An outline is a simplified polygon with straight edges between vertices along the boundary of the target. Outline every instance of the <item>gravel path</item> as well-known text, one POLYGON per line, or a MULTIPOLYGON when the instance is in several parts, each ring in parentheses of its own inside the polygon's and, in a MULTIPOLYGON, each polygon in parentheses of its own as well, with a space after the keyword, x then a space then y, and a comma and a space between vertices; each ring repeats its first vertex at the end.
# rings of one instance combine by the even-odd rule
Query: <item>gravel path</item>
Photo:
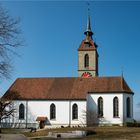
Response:
POLYGON ((24 135, 20 134, 0 134, 0 140, 28 140, 24 135))

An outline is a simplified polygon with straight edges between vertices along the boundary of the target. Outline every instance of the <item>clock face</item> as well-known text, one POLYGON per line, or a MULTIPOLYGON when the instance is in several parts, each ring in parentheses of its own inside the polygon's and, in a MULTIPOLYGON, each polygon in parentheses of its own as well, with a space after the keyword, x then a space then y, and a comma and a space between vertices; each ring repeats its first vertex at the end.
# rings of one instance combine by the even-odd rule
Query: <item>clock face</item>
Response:
POLYGON ((82 75, 82 77, 86 78, 91 77, 92 77, 92 74, 88 72, 84 72, 82 75))

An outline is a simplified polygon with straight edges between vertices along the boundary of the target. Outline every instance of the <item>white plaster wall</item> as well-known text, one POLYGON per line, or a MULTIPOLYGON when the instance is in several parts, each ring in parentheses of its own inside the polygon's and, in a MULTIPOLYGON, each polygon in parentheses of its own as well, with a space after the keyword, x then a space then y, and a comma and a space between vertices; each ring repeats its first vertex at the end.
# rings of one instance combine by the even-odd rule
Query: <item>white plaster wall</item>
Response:
POLYGON ((38 115, 39 116, 46 116, 48 117, 48 121, 47 124, 53 126, 53 125, 56 126, 62 125, 66 126, 71 125, 81 125, 81 122, 85 122, 82 118, 82 112, 84 109, 85 108, 86 110, 86 101, 29 101, 28 104, 28 113, 29 111, 28 118, 30 122, 35 122, 35 121, 38 115), (75 102, 78 106, 78 120, 72 120, 72 106, 75 102), (55 104, 56 108, 56 119, 54 120, 50 120, 50 106, 52 103, 55 104), (29 115, 30 113, 30 115, 34 116, 34 119, 32 119, 32 116, 30 120, 29 115))
POLYGON ((14 114, 13 112, 13 116, 11 116, 5 120, 2 122, 4 122, 3 127, 9 127, 7 128, 11 127, 11 128, 13 127, 16 128, 14 127, 19 128, 25 128, 26 126, 26 116, 25 114, 25 119, 21 120, 19 120, 19 105, 22 103, 25 107, 25 113, 26 111, 26 101, 22 100, 24 101, 13 101, 13 108, 16 110, 14 114))
POLYGON ((14 101, 14 105, 16 109, 15 117, 10 119, 9 122, 13 123, 15 125, 13 126, 25 128, 26 126, 29 127, 36 125, 36 118, 39 116, 45 116, 49 119, 46 122, 46 127, 54 127, 67 126, 69 125, 74 126, 81 125, 85 125, 85 118, 83 118, 83 110, 86 110, 86 100, 84 101, 65 101, 61 100, 59 101, 55 101, 49 100, 51 101, 47 101, 43 100, 45 101, 14 101), (78 119, 76 120, 72 120, 72 106, 75 102, 78 106, 78 119), (23 120, 19 120, 19 106, 21 103, 24 104, 25 108, 25 119, 23 120), (54 120, 50 120, 50 106, 52 103, 55 104, 56 108, 56 119, 54 120))
POLYGON ((28 118, 30 122, 35 122, 37 117, 40 116, 45 116, 49 119, 48 120, 47 124, 54 125, 60 124, 65 125, 67 124, 68 126, 69 120, 69 102, 67 101, 29 101, 28 104, 28 118), (50 120, 50 106, 52 103, 55 104, 56 108, 56 119, 52 120, 50 120), (33 116, 33 120, 32 117, 30 119, 30 115, 31 116, 33 116))
POLYGON ((21 128, 30 127, 36 125, 36 118, 39 116, 44 116, 48 117, 48 121, 46 123, 46 127, 50 127, 71 126, 85 126, 86 124, 87 111, 92 111, 93 113, 90 117, 92 118, 95 123, 104 124, 108 124, 112 125, 113 124, 117 124, 121 125, 125 122, 132 122, 133 120, 133 96, 132 94, 120 93, 100 93, 102 94, 96 93, 89 93, 91 94, 87 94, 87 101, 85 100, 81 101, 75 100, 70 101, 66 100, 67 101, 63 100, 56 101, 56 100, 32 101, 34 100, 28 101, 24 101, 26 100, 20 101, 13 101, 14 103, 14 107, 16 110, 14 117, 5 120, 6 123, 7 121, 8 126, 6 127, 16 127, 21 128), (99 97, 103 97, 103 103, 104 117, 102 118, 98 118, 97 113, 97 102, 99 97), (113 101, 114 97, 118 97, 119 101, 119 117, 114 119, 113 114, 113 101), (126 115, 126 101, 127 97, 130 97, 131 105, 131 118, 127 118, 126 115), (56 108, 56 119, 54 120, 50 120, 50 106, 52 103, 55 104, 56 108), (76 120, 72 120, 72 107, 75 102, 78 106, 78 119, 76 120), (19 120, 19 106, 21 103, 24 104, 25 108, 25 119, 21 120, 19 120))
POLYGON ((77 125, 82 126, 86 126, 86 119, 85 115, 87 107, 87 101, 71 101, 71 125, 73 126, 77 125), (74 103, 75 105, 75 102, 78 106, 78 119, 76 120, 72 120, 72 107, 74 103))
POLYGON ((116 124, 120 124, 120 126, 123 122, 123 94, 117 93, 119 94, 115 93, 104 93, 98 94, 94 93, 92 94, 88 94, 87 99, 87 108, 90 110, 94 111, 94 113, 96 117, 96 119, 94 119, 95 123, 104 124, 109 124, 107 125, 116 124), (118 118, 114 118, 113 115, 113 101, 114 97, 118 97, 119 101, 119 116, 118 118), (103 99, 103 114, 104 114, 103 118, 98 118, 98 117, 97 113, 98 114, 97 110, 98 110, 97 104, 99 96, 100 97, 104 98, 103 99))

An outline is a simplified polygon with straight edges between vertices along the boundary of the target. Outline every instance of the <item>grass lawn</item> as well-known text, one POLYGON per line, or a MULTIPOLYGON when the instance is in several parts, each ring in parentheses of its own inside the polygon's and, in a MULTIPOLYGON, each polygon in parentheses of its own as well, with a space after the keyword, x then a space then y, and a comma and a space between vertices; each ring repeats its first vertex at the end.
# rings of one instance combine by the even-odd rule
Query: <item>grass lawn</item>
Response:
MULTIPOLYGON (((96 140, 140 140, 140 127, 127 127, 111 126, 113 127, 109 126, 111 127, 97 127, 81 128, 68 128, 54 129, 40 130, 42 131, 32 132, 33 133, 27 132, 23 133, 25 136, 30 137, 37 137, 35 138, 31 138, 31 140, 49 140, 49 138, 42 137, 47 135, 49 131, 66 132, 66 131, 75 130, 81 130, 85 129, 83 130, 88 130, 93 133, 92 134, 87 136, 88 137, 81 138, 84 140, 93 140, 91 139, 96 140), (41 136, 41 138, 39 138, 40 136, 41 136)), ((70 139, 63 139, 66 140, 72 140, 70 139)), ((78 139, 71 139, 74 140, 80 140, 78 139)), ((50 140, 52 140, 51 138, 50 140)))

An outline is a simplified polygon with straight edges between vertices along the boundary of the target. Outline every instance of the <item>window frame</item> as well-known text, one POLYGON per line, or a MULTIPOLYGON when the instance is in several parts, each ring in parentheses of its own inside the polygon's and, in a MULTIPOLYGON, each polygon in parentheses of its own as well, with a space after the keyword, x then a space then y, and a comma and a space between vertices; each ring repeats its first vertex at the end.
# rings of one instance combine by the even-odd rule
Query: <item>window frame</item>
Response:
POLYGON ((78 120, 78 106, 75 102, 72 106, 72 120, 78 120))
POLYGON ((116 95, 113 99, 113 117, 115 118, 119 118, 119 100, 117 96, 116 95))
POLYGON ((126 116, 127 118, 131 118, 131 102, 130 97, 127 97, 126 100, 126 116))
POLYGON ((87 54, 85 54, 84 59, 84 67, 87 68, 89 67, 89 55, 87 54))
POLYGON ((19 106, 19 120, 24 120, 25 118, 25 107, 23 103, 22 102, 19 106))
POLYGON ((56 118, 56 107, 54 103, 53 102, 50 106, 50 120, 55 120, 56 118))
POLYGON ((103 107, 103 98, 101 97, 99 97, 97 103, 98 101, 98 116, 99 118, 103 118, 104 114, 103 107))

